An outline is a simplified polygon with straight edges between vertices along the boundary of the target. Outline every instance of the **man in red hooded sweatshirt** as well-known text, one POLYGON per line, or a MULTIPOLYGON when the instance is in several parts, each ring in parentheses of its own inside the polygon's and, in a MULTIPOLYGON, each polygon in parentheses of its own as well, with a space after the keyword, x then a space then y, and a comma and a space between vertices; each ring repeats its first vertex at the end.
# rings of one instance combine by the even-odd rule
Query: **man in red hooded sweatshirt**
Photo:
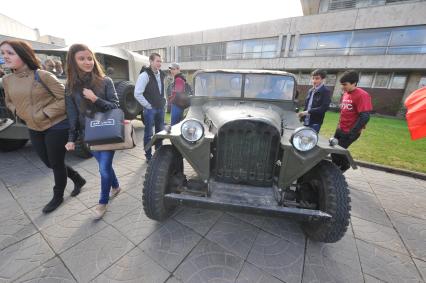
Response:
MULTIPOLYGON (((338 139, 338 143, 342 148, 347 148, 360 137, 362 129, 364 129, 369 120, 372 109, 372 104, 370 95, 364 90, 358 87, 357 84, 359 80, 359 76, 357 72, 351 70, 343 73, 342 77, 340 79, 341 87, 344 92, 342 96, 340 107, 341 109, 339 123, 335 133, 334 137, 338 139)), ((350 168, 349 162, 345 156, 335 154, 331 154, 332 160, 343 172, 350 168)))
POLYGON ((189 100, 188 93, 186 93, 186 79, 181 72, 180 65, 176 63, 169 64, 169 70, 174 79, 171 90, 171 94, 169 99, 169 103, 171 103, 171 124, 172 126, 179 123, 183 118, 183 113, 185 109, 189 106, 189 100))

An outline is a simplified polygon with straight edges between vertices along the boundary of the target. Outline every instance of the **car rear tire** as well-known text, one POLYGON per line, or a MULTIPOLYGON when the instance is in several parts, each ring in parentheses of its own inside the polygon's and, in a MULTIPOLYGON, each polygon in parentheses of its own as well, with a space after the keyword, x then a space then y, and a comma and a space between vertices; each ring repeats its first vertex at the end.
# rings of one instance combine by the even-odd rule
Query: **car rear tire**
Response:
POLYGON ((164 195, 173 191, 174 185, 172 181, 173 177, 183 173, 183 160, 181 154, 171 145, 164 145, 157 150, 150 161, 148 165, 143 186, 143 191, 142 200, 145 213, 148 217, 154 220, 161 221, 165 219, 174 211, 175 207, 167 206, 164 201, 164 195))
POLYGON ((348 187, 345 178, 340 170, 331 162, 323 160, 308 173, 302 177, 302 187, 310 187, 314 193, 313 195, 316 201, 318 209, 331 215, 332 217, 329 221, 323 222, 308 222, 302 223, 302 228, 306 235, 312 240, 321 242, 332 243, 339 241, 344 235, 349 224, 350 214, 350 199, 348 187))
POLYGON ((136 118, 137 115, 141 114, 143 109, 134 96, 134 91, 135 85, 128 81, 123 81, 118 83, 116 87, 117 95, 119 99, 120 107, 123 111, 126 119, 132 120, 136 118))
POLYGON ((17 150, 25 146, 28 141, 28 139, 0 139, 0 151, 8 152, 17 150))

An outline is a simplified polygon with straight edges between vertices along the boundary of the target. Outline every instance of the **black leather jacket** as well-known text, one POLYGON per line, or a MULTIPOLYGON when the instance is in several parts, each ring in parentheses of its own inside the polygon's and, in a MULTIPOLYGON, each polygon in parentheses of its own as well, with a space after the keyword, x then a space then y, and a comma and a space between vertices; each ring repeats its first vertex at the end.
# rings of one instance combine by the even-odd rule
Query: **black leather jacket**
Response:
POLYGON ((82 100, 85 100, 81 91, 75 91, 70 94, 67 90, 65 102, 66 106, 66 110, 70 125, 68 141, 75 142, 79 134, 84 134, 85 117, 91 113, 87 112, 104 112, 111 109, 119 108, 119 102, 115 88, 112 80, 108 77, 104 77, 104 86, 101 91, 95 93, 98 97, 94 104, 87 100, 84 101, 90 106, 84 111, 82 105, 82 100))

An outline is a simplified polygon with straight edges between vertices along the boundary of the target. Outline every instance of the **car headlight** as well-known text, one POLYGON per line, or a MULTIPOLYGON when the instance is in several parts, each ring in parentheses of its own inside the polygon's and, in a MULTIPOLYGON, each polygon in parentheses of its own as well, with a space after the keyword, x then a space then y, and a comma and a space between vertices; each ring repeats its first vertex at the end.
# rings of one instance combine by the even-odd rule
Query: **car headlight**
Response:
POLYGON ((318 134, 312 129, 308 127, 301 127, 296 129, 291 138, 291 142, 294 147, 295 148, 300 151, 308 151, 314 148, 316 145, 318 141, 318 134))
POLYGON ((183 122, 181 128, 181 134, 184 139, 189 142, 196 142, 202 138, 204 134, 204 128, 202 124, 198 120, 192 119, 190 119, 183 122))

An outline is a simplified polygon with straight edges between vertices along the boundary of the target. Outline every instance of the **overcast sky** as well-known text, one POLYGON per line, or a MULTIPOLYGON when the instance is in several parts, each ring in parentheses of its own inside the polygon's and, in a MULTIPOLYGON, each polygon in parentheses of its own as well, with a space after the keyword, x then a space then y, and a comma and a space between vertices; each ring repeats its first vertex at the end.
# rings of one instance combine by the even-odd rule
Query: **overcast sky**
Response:
POLYGON ((94 45, 105 45, 142 39, 229 26, 289 17, 302 16, 300 0, 263 0, 259 1, 237 0, 217 0, 211 1, 193 0, 133 1, 129 0, 111 1, 70 0, 39 0, 37 1, 9 1, 2 3, 0 12, 32 28, 38 28, 41 35, 48 34, 64 38, 68 45, 78 42, 94 45))

